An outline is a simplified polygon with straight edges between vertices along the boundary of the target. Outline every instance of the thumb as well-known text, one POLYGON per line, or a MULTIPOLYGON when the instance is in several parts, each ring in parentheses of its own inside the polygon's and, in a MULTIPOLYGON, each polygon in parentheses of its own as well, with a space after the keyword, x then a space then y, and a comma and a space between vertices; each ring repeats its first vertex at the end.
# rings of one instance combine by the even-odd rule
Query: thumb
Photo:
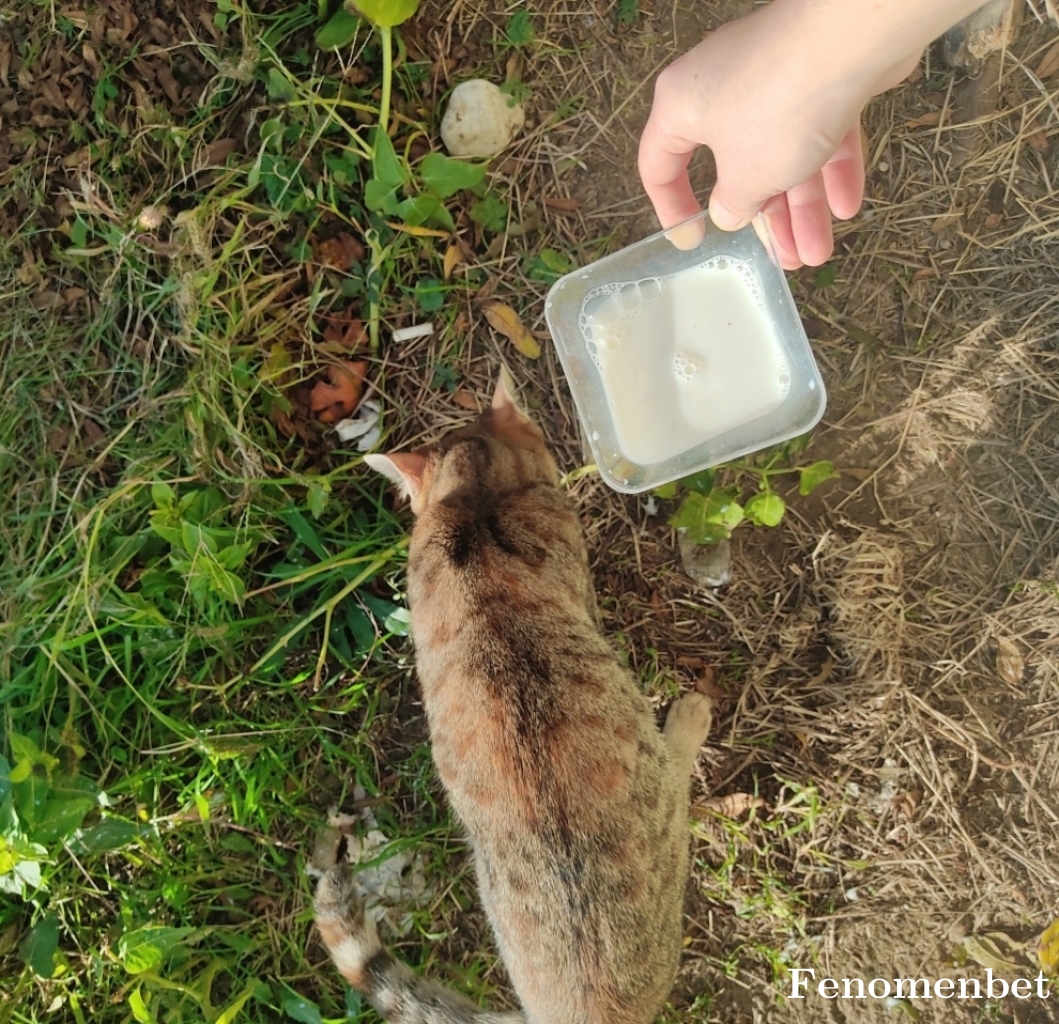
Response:
POLYGON ((720 180, 714 188, 709 200, 708 210, 711 221, 715 226, 724 231, 734 231, 747 225, 760 210, 762 205, 731 194, 720 180))

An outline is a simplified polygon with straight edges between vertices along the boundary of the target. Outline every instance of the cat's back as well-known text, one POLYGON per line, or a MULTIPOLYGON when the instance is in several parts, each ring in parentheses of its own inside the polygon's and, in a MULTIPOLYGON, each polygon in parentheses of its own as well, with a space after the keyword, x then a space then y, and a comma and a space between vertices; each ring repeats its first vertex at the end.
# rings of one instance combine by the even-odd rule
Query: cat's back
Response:
POLYGON ((442 493, 417 518, 410 554, 409 577, 412 625, 435 762, 448 795, 472 842, 481 893, 509 972, 531 1021, 620 1023, 650 1019, 666 996, 677 961, 687 842, 685 809, 649 704, 599 631, 582 527, 572 503, 549 478, 534 477, 504 445, 472 443, 438 468, 442 493))

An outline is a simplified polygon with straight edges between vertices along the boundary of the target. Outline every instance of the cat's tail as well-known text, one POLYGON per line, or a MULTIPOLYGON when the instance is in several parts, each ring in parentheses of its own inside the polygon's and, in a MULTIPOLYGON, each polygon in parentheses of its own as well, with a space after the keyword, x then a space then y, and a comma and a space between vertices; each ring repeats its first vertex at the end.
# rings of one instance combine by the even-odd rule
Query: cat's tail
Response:
POLYGON ((318 885, 314 902, 316 926, 339 972, 353 988, 362 993, 390 1024, 527 1024, 522 1013, 495 1013, 481 1009, 466 997, 417 976, 404 964, 393 958, 380 942, 374 923, 354 895, 351 872, 341 864, 325 873, 318 885))

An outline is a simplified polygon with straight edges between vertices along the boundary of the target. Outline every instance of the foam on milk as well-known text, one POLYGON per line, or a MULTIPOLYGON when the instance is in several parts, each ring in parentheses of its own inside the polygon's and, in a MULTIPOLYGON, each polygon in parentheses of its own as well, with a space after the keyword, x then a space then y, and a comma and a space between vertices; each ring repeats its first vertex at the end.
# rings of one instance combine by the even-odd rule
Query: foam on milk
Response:
POLYGON ((666 277, 603 286, 587 294, 581 309, 580 324, 590 354, 599 370, 621 452, 629 461, 643 465, 660 462, 776 409, 789 391, 790 377, 785 351, 765 310, 760 283, 749 262, 717 255, 699 265, 666 277))

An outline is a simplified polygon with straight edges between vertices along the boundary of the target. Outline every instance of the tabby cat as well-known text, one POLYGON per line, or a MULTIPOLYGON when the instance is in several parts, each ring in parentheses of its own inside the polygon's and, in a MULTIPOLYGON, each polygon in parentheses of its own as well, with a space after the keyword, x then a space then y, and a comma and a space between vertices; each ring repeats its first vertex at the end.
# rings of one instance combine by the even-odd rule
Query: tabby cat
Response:
POLYGON ((367 457, 409 497, 415 518, 408 563, 408 589, 417 664, 438 774, 469 837, 481 898, 523 1012, 496 1014, 417 976, 384 949, 370 920, 354 902, 348 868, 333 868, 319 883, 315 904, 316 925, 340 973, 394 1024, 645 1024, 654 1018, 671 990, 682 943, 682 905, 688 870, 689 776, 712 719, 709 698, 692 692, 675 701, 660 733, 649 703, 598 628, 584 535, 541 432, 516 405, 503 373, 490 406, 473 424, 417 451, 367 457))

